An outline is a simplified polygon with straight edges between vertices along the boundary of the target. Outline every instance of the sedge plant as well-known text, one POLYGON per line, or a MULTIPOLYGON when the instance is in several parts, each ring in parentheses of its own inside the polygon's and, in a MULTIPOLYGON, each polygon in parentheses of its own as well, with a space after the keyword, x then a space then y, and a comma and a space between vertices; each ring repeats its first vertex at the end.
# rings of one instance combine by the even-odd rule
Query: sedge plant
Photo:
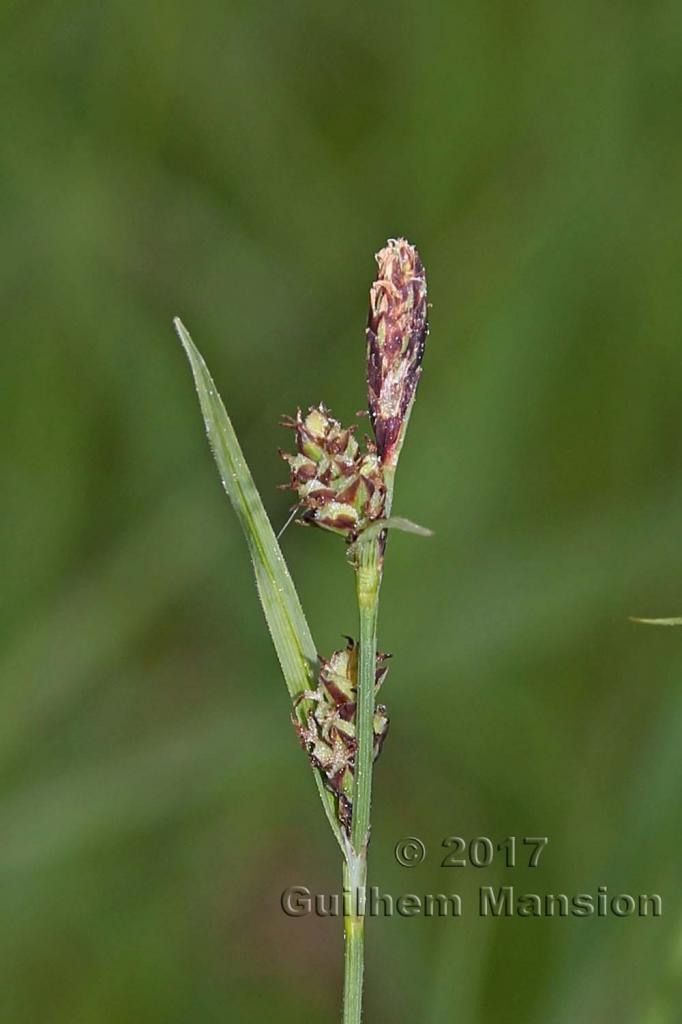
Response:
POLYGON ((295 452, 281 453, 289 468, 288 486, 296 493, 295 514, 300 522, 343 537, 348 561, 354 570, 358 615, 358 641, 348 638, 346 648, 320 658, 284 558, 221 398, 202 358, 180 320, 173 321, 190 363, 209 440, 225 490, 241 523, 253 565, 257 588, 292 703, 292 721, 309 760, 323 808, 342 855, 344 898, 344 1024, 359 1024, 362 1017, 365 915, 373 767, 388 731, 387 707, 375 699, 387 673, 387 656, 377 650, 377 623, 388 531, 394 528, 424 535, 430 532, 392 514, 396 472, 420 376, 428 328, 425 272, 417 250, 404 239, 390 239, 377 255, 378 272, 370 291, 367 337, 367 409, 374 436, 359 443, 354 426, 343 427, 322 403, 283 421, 293 431, 295 452))

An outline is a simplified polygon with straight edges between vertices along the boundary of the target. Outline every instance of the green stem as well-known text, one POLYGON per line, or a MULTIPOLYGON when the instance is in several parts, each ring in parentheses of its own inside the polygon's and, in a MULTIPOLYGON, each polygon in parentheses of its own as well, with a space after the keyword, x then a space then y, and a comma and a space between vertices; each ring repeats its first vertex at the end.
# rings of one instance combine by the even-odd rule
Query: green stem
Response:
POLYGON ((381 577, 382 537, 366 541, 358 540, 356 579, 356 587, 359 615, 360 635, 357 689, 356 742, 351 841, 356 857, 365 854, 369 838, 374 738, 373 726, 375 695, 378 603, 381 577))
POLYGON ((361 1024, 364 963, 364 928, 367 873, 367 850, 369 841, 373 762, 374 758, 374 721, 378 604, 381 579, 383 537, 379 537, 357 541, 356 558, 356 588, 360 625, 359 659, 356 696, 356 744, 351 835, 344 865, 344 909, 345 963, 343 1024, 361 1024))
MULTIPOLYGON (((358 913, 359 885, 350 878, 351 873, 348 865, 344 860, 344 979, 343 1024, 361 1024, 364 963, 364 914, 358 913)), ((363 859, 363 865, 367 862, 363 859)))

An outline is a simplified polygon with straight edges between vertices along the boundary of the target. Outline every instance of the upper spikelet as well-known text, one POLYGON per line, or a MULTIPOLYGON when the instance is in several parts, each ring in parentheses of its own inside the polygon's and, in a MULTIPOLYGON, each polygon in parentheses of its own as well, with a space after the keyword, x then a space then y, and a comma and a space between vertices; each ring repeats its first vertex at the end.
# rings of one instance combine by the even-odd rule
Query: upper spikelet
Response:
POLYGON ((378 453, 383 465, 395 468, 400 452, 421 372, 421 366, 428 330, 426 276, 417 249, 404 239, 391 239, 377 255, 378 275, 371 288, 367 336, 368 358, 368 397, 370 418, 375 432, 378 453))

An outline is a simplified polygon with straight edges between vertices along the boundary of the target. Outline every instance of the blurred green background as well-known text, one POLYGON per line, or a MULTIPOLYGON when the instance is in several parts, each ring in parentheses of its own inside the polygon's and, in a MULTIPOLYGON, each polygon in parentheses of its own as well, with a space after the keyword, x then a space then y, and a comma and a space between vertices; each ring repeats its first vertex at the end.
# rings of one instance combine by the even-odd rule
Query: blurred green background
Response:
MULTIPOLYGON (((613 1020, 661 1024, 681 1019, 682 915, 679 888, 682 763, 682 632, 633 626, 627 616, 682 613, 682 490, 680 325, 682 321, 682 28, 678 4, 597 0, 335 4, 312 2, 6 2, 0 11, 2 226, 2 539, 0 761, 0 984, 3 1024, 217 1024, 229 1020, 332 1022, 338 1014, 342 951, 340 921, 283 916, 279 893, 296 882, 322 892, 339 890, 340 864, 289 721, 287 696, 256 598, 245 546, 213 468, 186 362, 169 324, 181 314, 215 375, 276 528, 287 516, 279 415, 322 399, 345 421, 364 405, 364 323, 374 253, 391 234, 417 242, 429 272, 432 336, 398 481, 396 512, 435 528, 431 542, 396 534, 389 547, 379 645, 395 654, 385 692, 393 726, 376 777, 371 879, 390 893, 458 891, 469 901, 478 885, 514 882, 523 891, 661 892, 663 918, 614 920, 374 920, 369 925, 367 1021, 556 1024, 613 1020), (539 869, 441 869, 443 837, 549 835, 539 869), (410 871, 395 864, 392 847, 404 835, 419 835, 429 848, 425 864, 410 871)), ((282 540, 320 651, 328 654, 355 625, 353 582, 337 537, 291 527, 282 540)))

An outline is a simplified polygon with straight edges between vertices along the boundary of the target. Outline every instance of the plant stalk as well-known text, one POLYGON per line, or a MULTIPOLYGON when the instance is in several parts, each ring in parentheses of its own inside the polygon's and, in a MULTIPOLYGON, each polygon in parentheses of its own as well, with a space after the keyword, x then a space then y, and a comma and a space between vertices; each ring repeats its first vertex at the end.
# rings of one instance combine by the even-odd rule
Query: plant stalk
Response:
POLYGON ((383 537, 358 539, 356 555, 356 592, 358 601, 360 634, 357 686, 356 743, 351 838, 344 867, 344 919, 345 941, 344 1024, 361 1024, 362 998, 364 963, 364 928, 367 870, 367 850, 369 842, 373 763, 374 757, 374 722, 378 609, 382 570, 383 537))
MULTIPOLYGON (((364 971, 364 913, 358 913, 358 903, 360 884, 356 881, 351 880, 352 871, 344 860, 343 872, 344 884, 344 975, 343 1024, 360 1024, 362 1016, 363 977, 364 971)), ((363 858, 358 866, 365 867, 367 861, 363 858)), ((361 884, 364 890, 364 880, 361 884)))
POLYGON ((356 856, 361 856, 366 850, 369 836, 374 738, 373 725, 374 717, 379 590, 381 581, 381 537, 362 542, 362 537, 358 542, 358 559, 356 573, 356 588, 359 616, 359 631, 360 635, 357 689, 356 746, 351 841, 356 856))

